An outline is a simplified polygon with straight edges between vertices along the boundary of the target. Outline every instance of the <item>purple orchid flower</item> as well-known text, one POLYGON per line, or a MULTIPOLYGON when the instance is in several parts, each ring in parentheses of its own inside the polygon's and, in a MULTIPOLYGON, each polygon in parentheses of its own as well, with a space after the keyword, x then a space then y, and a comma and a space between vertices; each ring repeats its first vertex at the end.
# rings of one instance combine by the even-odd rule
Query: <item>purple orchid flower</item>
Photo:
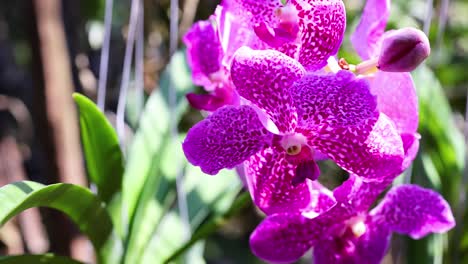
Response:
POLYGON ((250 240, 251 248, 255 255, 265 260, 277 263, 289 263, 298 259, 313 247, 314 263, 321 264, 357 263, 374 264, 380 263, 388 248, 390 237, 393 232, 406 234, 415 239, 419 239, 432 232, 439 233, 445 232, 452 228, 455 224, 454 218, 447 202, 436 192, 413 185, 401 185, 390 190, 377 207, 368 212, 369 207, 390 182, 386 181, 365 182, 359 177, 352 175, 345 183, 334 191, 335 205, 322 205, 321 211, 326 211, 312 218, 303 213, 281 213, 268 216, 256 229, 252 234, 250 240))
POLYGON ((392 174, 402 166, 404 151, 401 138, 390 119, 376 109, 376 98, 370 94, 368 84, 365 80, 356 78, 351 72, 341 71, 336 74, 321 74, 307 73, 299 62, 275 50, 254 51, 246 47, 238 50, 234 57, 231 68, 231 76, 239 94, 248 101, 248 105, 223 107, 190 129, 182 147, 188 160, 208 174, 215 174, 221 169, 234 167, 244 161, 247 181, 255 202, 266 214, 277 212, 287 208, 303 209, 310 203, 311 184, 305 179, 316 180, 320 172, 315 161, 316 155, 326 155, 347 171, 372 179, 392 174), (269 120, 275 125, 275 129, 265 129, 269 120))
POLYGON ((213 111, 222 106, 228 104, 239 104, 239 98, 230 80, 228 73, 228 69, 223 65, 224 55, 218 31, 215 24, 215 20, 213 17, 205 21, 200 21, 194 24, 184 37, 184 41, 187 47, 188 64, 192 70, 192 78, 194 83, 204 87, 208 94, 199 94, 191 93, 187 94, 187 98, 190 104, 195 108, 209 111, 213 111))
POLYGON ((226 0, 221 4, 236 14, 239 19, 247 22, 260 39, 271 48, 278 50, 297 60, 309 71, 313 71, 318 70, 325 66, 328 58, 336 53, 342 41, 346 25, 346 17, 344 5, 342 0, 332 0, 328 1, 312 0, 287 0, 284 5, 281 0, 226 0))

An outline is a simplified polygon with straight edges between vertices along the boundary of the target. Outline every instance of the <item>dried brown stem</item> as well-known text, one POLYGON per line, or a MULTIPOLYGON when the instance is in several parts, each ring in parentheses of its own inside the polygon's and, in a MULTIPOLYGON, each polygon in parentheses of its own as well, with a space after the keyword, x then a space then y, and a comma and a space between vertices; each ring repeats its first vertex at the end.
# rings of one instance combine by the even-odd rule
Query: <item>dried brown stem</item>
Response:
MULTIPOLYGON (((60 0, 32 0, 31 11, 34 25, 32 31, 31 49, 33 50, 33 71, 35 79, 36 127, 41 142, 47 155, 47 169, 46 174, 51 182, 66 182, 86 186, 87 182, 85 177, 79 135, 77 113, 72 98, 73 86, 71 74, 71 69, 61 12, 62 8, 60 0)), ((51 239, 51 249, 59 254, 69 254, 73 257, 86 262, 91 262, 89 244, 83 242, 83 238, 65 217, 61 217, 56 213, 49 212, 45 219, 54 222, 48 226, 51 239)))

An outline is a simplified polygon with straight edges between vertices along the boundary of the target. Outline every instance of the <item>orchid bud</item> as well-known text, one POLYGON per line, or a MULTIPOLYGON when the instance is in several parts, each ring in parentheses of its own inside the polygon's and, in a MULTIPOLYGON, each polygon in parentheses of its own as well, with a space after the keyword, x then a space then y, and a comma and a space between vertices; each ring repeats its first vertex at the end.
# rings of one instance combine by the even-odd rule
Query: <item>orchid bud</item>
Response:
POLYGON ((430 47, 429 40, 423 32, 414 28, 404 28, 402 29, 394 30, 387 33, 383 40, 381 52, 378 61, 378 68, 383 71, 392 72, 409 72, 413 70, 429 56, 430 52, 430 47))

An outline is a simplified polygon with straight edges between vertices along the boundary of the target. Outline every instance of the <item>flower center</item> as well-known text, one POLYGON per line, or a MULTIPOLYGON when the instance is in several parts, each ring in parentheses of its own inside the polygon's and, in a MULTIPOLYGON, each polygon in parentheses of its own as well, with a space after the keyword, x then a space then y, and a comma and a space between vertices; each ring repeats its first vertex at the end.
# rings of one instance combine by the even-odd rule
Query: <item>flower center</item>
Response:
POLYGON ((351 229, 356 238, 357 238, 363 235, 366 231, 366 226, 362 220, 356 223, 351 226, 351 229))
POLYGON ((295 133, 294 134, 284 135, 281 140, 280 143, 281 146, 286 152, 289 156, 295 156, 299 154, 300 154, 303 149, 302 147, 306 145, 307 140, 305 136, 301 134, 295 133))
POLYGON ((367 230, 364 220, 362 216, 357 216, 352 218, 347 221, 347 225, 354 237, 358 238, 364 234, 367 230))
POLYGON ((301 145, 293 145, 291 146, 286 149, 286 153, 291 156, 299 154, 301 150, 301 145))

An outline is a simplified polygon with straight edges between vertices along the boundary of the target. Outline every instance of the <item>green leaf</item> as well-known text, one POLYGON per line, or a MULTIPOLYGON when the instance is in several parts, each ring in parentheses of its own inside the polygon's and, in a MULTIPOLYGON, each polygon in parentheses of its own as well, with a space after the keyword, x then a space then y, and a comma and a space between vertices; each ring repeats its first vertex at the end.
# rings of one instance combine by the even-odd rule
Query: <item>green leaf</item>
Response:
POLYGON ((129 151, 128 159, 124 176, 123 193, 123 199, 126 206, 128 218, 132 219, 135 213, 136 207, 139 199, 142 194, 144 186, 151 181, 149 178, 153 177, 157 178, 158 160, 163 153, 161 151, 167 143, 171 133, 171 122, 178 123, 187 106, 187 102, 183 96, 194 87, 190 81, 190 74, 187 69, 183 53, 178 51, 173 57, 170 63, 162 75, 161 86, 151 94, 145 106, 144 112, 141 117, 139 126, 129 151), (168 91, 172 88, 176 90, 176 106, 173 114, 170 108, 168 91))
POLYGON ((111 219, 100 199, 87 189, 76 185, 61 183, 46 186, 39 183, 27 181, 22 181, 9 184, 0 188, 0 225, 2 225, 7 221, 24 210, 34 207, 47 207, 56 209, 66 214, 78 227, 83 234, 87 235, 94 246, 99 263, 113 263, 108 260, 109 251, 119 247, 118 241, 112 232, 112 224, 111 219))
MULTIPOLYGON (((419 131, 422 137, 420 153, 423 153, 429 156, 441 179, 431 179, 432 182, 440 182, 440 190, 449 203, 453 205, 458 201, 458 190, 465 159, 464 142, 463 136, 455 123, 454 116, 446 96, 440 83, 431 70, 426 65, 422 65, 412 73, 419 97, 420 119, 419 131)), ((428 171, 429 174, 436 175, 435 174, 428 171)))
POLYGON ((212 215, 206 220, 204 224, 195 229, 195 231, 189 241, 180 244, 177 249, 171 252, 173 253, 165 259, 163 263, 170 263, 178 258, 199 240, 204 239, 215 232, 223 225, 224 225, 229 218, 235 215, 243 209, 247 207, 251 202, 250 195, 248 192, 244 192, 224 211, 220 211, 212 215))
MULTIPOLYGON (((440 83, 432 71, 426 65, 422 65, 412 73, 419 97, 420 120, 419 131, 422 136, 421 145, 418 157, 415 161, 415 170, 413 182, 430 188, 434 188, 438 190, 450 204, 455 215, 460 194, 461 181, 465 160, 465 145, 462 133, 458 128, 454 119, 454 115, 448 100, 440 83)), ((409 250, 407 256, 409 260, 418 260, 425 259, 431 262, 439 261, 442 257, 440 246, 443 240, 437 236, 431 235, 425 239, 418 241, 409 240, 408 243, 409 250)), ((461 246, 457 239, 452 239, 453 250, 461 246)), ((458 235, 461 231, 457 233, 456 228, 449 233, 452 238, 458 235)), ((468 230, 463 232, 466 236, 468 230)))
MULTIPOLYGON (((225 213, 228 211, 240 190, 242 185, 236 173, 232 170, 223 170, 214 177, 201 172, 200 168, 191 165, 187 165, 184 181, 184 192, 186 196, 188 211, 188 215, 190 226, 190 233, 196 232, 202 223, 206 222, 209 217, 215 218, 225 213)), ((187 231, 184 221, 181 217, 178 208, 173 208, 170 212, 165 215, 157 229, 155 231, 150 242, 144 251, 142 263, 150 263, 154 262, 161 263, 189 240, 187 231)))
POLYGON ((180 135, 175 139, 171 128, 172 122, 178 123, 187 106, 184 96, 192 87, 191 80, 181 53, 177 53, 161 78, 161 87, 152 94, 148 100, 130 151, 124 179, 124 187, 123 197, 128 210, 129 221, 126 253, 124 263, 160 263, 184 243, 188 227, 193 232, 209 217, 226 211, 231 205, 242 185, 234 171, 225 170, 215 177, 203 174, 199 168, 189 165, 182 151, 181 144, 185 135, 180 135), (179 213, 177 205, 176 179, 181 172, 183 176, 183 192, 187 198, 190 226, 186 226, 179 213), (168 91, 171 87, 176 90, 176 109, 170 109, 169 104, 170 98, 168 91))
POLYGON ((72 259, 67 257, 60 256, 56 256, 52 254, 46 254, 42 255, 26 255, 6 256, 0 257, 0 264, 23 264, 27 263, 36 264, 43 264, 41 263, 48 264, 83 264, 83 263, 72 259))
POLYGON ((119 144, 118 138, 114 129, 105 116, 92 101, 82 95, 75 93, 73 97, 78 106, 79 111, 81 136, 86 162, 87 171, 90 179, 97 187, 100 198, 107 203, 111 200, 114 194, 120 191, 121 187, 124 168, 123 165, 123 156, 119 144))
POLYGON ((129 151, 123 182, 123 212, 126 217, 123 224, 126 232, 126 244, 125 263, 137 263, 160 220, 164 214, 172 204, 175 198, 174 187, 176 175, 184 166, 185 159, 181 151, 180 142, 174 142, 174 137, 172 133, 174 124, 177 125, 187 107, 187 103, 183 95, 193 88, 183 53, 178 51, 173 57, 161 78, 161 86, 150 95, 140 119, 139 126, 129 151), (175 89, 175 107, 170 108, 169 89, 175 89), (172 166, 164 168, 161 165, 164 160, 169 160, 172 166))

